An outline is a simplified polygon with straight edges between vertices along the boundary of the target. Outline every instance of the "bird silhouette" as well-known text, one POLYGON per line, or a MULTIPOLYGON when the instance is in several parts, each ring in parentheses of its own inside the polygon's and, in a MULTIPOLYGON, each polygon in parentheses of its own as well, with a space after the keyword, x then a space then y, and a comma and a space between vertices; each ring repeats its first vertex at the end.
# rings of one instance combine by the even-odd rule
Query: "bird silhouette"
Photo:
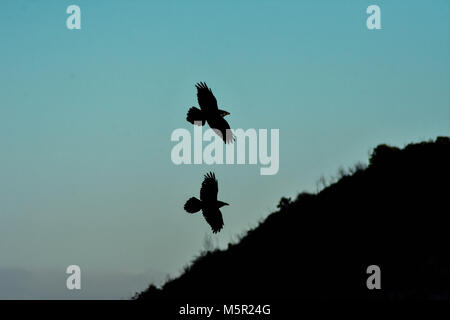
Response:
POLYGON ((200 191, 200 200, 194 197, 188 199, 183 208, 189 213, 195 213, 201 210, 206 221, 210 225, 212 229, 213 233, 217 233, 222 229, 224 224, 220 208, 230 204, 217 200, 218 188, 218 181, 217 181, 214 173, 210 172, 205 175, 202 184, 200 191))
POLYGON ((233 143, 234 138, 228 122, 223 118, 231 113, 220 109, 218 107, 217 101, 210 88, 204 82, 196 83, 198 103, 201 108, 191 107, 188 111, 186 119, 190 123, 203 126, 207 122, 210 127, 222 138, 225 143, 233 143))

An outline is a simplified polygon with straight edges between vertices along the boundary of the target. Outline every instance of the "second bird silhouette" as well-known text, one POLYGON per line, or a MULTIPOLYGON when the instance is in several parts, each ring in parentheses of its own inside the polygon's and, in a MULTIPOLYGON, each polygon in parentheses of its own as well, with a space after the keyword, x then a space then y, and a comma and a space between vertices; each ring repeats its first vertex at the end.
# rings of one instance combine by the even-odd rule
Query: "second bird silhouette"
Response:
POLYGON ((202 126, 207 122, 212 129, 222 138, 225 143, 233 143, 234 138, 228 122, 223 118, 231 113, 220 109, 218 107, 217 101, 210 88, 204 82, 196 83, 198 103, 201 109, 194 107, 190 108, 187 114, 186 120, 193 124, 201 124, 202 126))
POLYGON ((203 215, 209 225, 211 226, 213 233, 217 233, 222 229, 224 224, 220 208, 230 204, 217 200, 218 188, 218 181, 217 181, 214 173, 210 172, 205 175, 202 184, 200 191, 200 200, 194 197, 192 197, 188 200, 184 206, 184 209, 189 213, 195 213, 202 210, 203 215))

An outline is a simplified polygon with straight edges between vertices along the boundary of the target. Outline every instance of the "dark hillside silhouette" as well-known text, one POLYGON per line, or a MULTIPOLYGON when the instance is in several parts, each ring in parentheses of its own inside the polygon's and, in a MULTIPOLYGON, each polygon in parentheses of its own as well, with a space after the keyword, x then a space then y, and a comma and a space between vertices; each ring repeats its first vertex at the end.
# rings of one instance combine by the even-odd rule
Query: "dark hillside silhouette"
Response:
POLYGON ((207 252, 200 257, 179 277, 167 282, 160 290, 153 286, 135 297, 139 299, 236 299, 241 298, 294 299, 449 299, 449 248, 448 241, 450 191, 450 137, 439 137, 435 141, 411 144, 402 149, 381 144, 374 149, 367 168, 359 168, 351 174, 343 175, 339 181, 325 188, 317 194, 300 193, 294 201, 283 198, 278 206, 279 210, 271 214, 258 226, 249 232, 236 244, 229 245, 227 250, 207 252), (368 290, 366 286, 366 268, 374 264, 381 268, 381 290, 368 290))

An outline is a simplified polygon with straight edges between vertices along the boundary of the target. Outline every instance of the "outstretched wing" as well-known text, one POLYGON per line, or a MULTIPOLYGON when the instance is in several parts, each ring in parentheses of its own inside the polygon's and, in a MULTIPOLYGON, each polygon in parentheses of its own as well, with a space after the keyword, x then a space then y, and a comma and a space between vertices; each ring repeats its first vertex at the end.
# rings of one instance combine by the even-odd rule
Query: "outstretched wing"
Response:
POLYGON ((218 111, 218 108, 217 101, 210 88, 207 87, 206 83, 202 82, 196 84, 198 102, 201 110, 206 112, 217 111, 218 111))
POLYGON ((203 215, 206 221, 210 226, 214 234, 218 232, 223 228, 224 224, 221 212, 219 209, 215 208, 208 208, 203 210, 203 215))
POLYGON ((205 175, 202 184, 200 192, 200 198, 202 202, 209 203, 215 203, 217 200, 218 187, 218 183, 215 177, 215 173, 210 172, 205 175))
POLYGON ((220 116, 217 116, 209 120, 209 124, 212 129, 220 136, 225 143, 231 143, 234 141, 234 137, 232 132, 228 123, 224 118, 220 116))

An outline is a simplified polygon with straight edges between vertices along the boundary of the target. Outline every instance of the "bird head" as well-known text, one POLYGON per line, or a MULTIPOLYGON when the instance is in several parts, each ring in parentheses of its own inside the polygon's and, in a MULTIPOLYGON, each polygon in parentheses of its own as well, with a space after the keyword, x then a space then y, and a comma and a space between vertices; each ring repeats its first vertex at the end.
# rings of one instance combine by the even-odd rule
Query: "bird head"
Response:
POLYGON ((217 201, 218 205, 218 208, 220 208, 224 206, 228 206, 230 204, 221 201, 217 201))
POLYGON ((230 114, 230 113, 224 110, 219 110, 220 116, 224 117, 230 114))

